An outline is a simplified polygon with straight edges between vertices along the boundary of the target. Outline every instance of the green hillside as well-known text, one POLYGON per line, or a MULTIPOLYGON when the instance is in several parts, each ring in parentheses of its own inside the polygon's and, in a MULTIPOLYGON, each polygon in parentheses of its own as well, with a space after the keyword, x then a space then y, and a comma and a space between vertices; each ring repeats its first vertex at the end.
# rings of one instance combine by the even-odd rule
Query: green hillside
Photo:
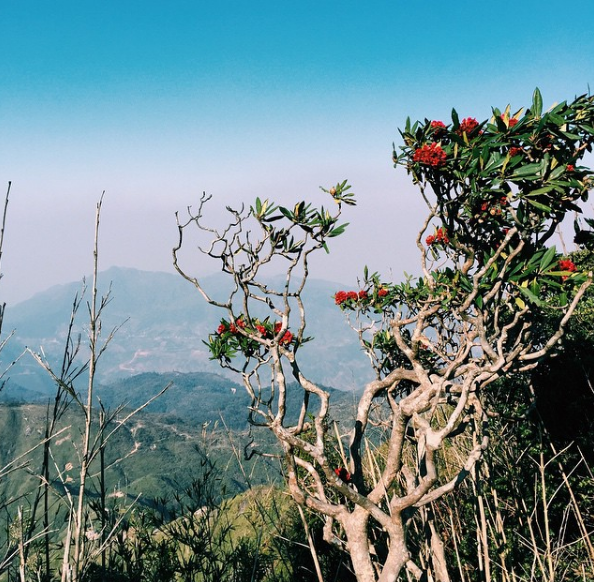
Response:
MULTIPOLYGON (((254 428, 248 437, 247 408, 250 400, 242 387, 218 375, 206 373, 171 373, 167 374, 145 373, 99 386, 95 394, 107 411, 107 416, 114 415, 107 432, 119 427, 105 446, 106 483, 111 492, 119 491, 130 497, 141 495, 144 503, 186 484, 199 473, 201 460, 206 457, 220 468, 225 488, 229 491, 239 491, 246 485, 239 476, 233 445, 242 456, 244 446, 251 442, 268 450, 276 444, 265 429, 254 428), (123 423, 128 413, 141 406, 165 386, 170 388, 140 413, 123 423)), ((0 405, 0 466, 4 467, 43 440, 47 418, 52 402, 23 403, 21 398, 0 405)), ((52 442, 51 448, 56 467, 61 468, 73 463, 71 478, 75 477, 78 455, 77 447, 83 428, 82 414, 77 404, 72 402, 61 419, 56 431, 64 430, 52 442)), ((36 487, 43 447, 39 447, 24 458, 27 468, 11 474, 0 481, 4 498, 8 500, 36 487)), ((278 476, 278 466, 255 456, 246 465, 246 471, 255 474, 254 483, 264 483, 270 478, 274 482, 278 476), (257 472, 252 465, 257 463, 261 465, 257 472)), ((352 394, 331 390, 334 418, 339 420, 352 414, 352 394)), ((290 388, 290 417, 294 417, 300 406, 300 392, 290 388)), ((97 460, 93 471, 98 474, 99 468, 97 460)))

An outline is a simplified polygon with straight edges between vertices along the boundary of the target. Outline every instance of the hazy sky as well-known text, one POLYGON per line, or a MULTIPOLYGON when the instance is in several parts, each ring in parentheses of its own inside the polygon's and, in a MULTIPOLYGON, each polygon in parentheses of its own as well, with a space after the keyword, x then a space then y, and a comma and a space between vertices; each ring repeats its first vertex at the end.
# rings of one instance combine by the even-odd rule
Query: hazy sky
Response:
MULTIPOLYGON (((260 196, 291 204, 298 199, 319 200, 319 187, 348 178, 361 203, 344 218, 352 224, 347 234, 336 241, 330 255, 315 265, 314 276, 352 283, 364 265, 400 277, 403 270, 413 270, 417 260, 413 238, 420 219, 417 200, 404 172, 391 167, 391 146, 407 116, 447 120, 453 105, 462 116, 489 117, 491 106, 528 105, 535 86, 542 88, 545 106, 586 92, 594 82, 594 1, 576 0, 569 4, 538 1, 490 2, 464 1, 272 1, 0 0, 0 185, 13 184, 2 264, 1 297, 12 304, 52 285, 79 279, 91 270, 94 206, 105 189, 99 268, 116 265, 171 272, 171 249, 176 241, 174 212, 194 203, 203 190, 213 195, 212 211, 260 196)), ((199 269, 209 273, 217 266, 204 263, 199 269)))

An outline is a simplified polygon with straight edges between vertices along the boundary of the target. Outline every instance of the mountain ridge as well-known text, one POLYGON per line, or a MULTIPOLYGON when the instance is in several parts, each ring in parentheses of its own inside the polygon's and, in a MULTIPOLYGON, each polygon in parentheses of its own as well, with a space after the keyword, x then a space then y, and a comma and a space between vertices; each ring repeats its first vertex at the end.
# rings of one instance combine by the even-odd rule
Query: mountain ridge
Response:
MULTIPOLYGON (((222 373, 218 363, 209 360, 210 354, 203 342, 217 327, 223 313, 207 304, 192 285, 179 276, 161 271, 142 271, 132 268, 112 267, 98 275, 100 295, 110 292, 110 299, 103 312, 102 325, 105 337, 113 328, 119 328, 102 357, 98 367, 99 381, 106 383, 145 372, 199 372, 222 373)), ((304 373, 315 381, 335 388, 351 390, 372 379, 368 362, 360 349, 356 335, 346 325, 343 315, 333 303, 332 296, 339 284, 311 278, 306 287, 304 299, 308 316, 307 334, 315 337, 315 341, 304 345, 300 351, 300 360, 304 373)), ((66 339, 74 298, 82 293, 82 282, 71 282, 50 287, 45 291, 6 309, 4 330, 15 329, 14 335, 0 354, 0 364, 4 369, 17 359, 26 346, 37 352, 43 352, 54 366, 59 366, 66 339)), ((53 389, 47 375, 29 355, 24 355, 10 370, 11 381, 25 389, 46 393, 53 389)), ((217 273, 202 278, 206 287, 223 293, 228 284, 223 274, 217 273)), ((74 330, 80 337, 84 349, 87 308, 83 297, 74 330)))

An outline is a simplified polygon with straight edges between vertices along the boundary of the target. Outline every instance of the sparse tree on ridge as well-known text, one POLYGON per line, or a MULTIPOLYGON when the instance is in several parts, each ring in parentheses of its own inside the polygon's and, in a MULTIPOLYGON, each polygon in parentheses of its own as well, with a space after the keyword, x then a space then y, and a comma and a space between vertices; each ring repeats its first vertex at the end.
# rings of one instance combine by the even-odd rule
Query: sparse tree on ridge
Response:
MULTIPOLYGON (((431 504, 452 491, 470 473, 488 445, 489 410, 486 395, 494 380, 530 369, 556 348, 570 317, 593 278, 549 245, 560 223, 586 200, 594 174, 580 162, 594 141, 594 97, 584 95, 543 112, 541 93, 536 89, 529 109, 517 111, 493 109, 491 120, 460 119, 454 109, 451 124, 431 119, 407 124, 401 133, 404 143, 394 154, 395 165, 404 167, 419 189, 428 211, 415 242, 420 256, 420 276, 396 284, 365 270, 358 289, 336 292, 334 303, 352 318, 376 377, 362 389, 348 443, 344 443, 330 421, 330 393, 312 380, 316 370, 301 370, 298 353, 306 341, 306 308, 302 300, 310 255, 328 247, 329 241, 343 232, 347 224, 339 222, 346 206, 355 206, 355 198, 345 181, 325 191, 330 209, 302 201, 289 209, 259 198, 249 209, 229 210, 232 219, 223 230, 207 228, 202 217, 209 197, 203 196, 197 211, 178 221, 179 242, 173 252, 175 266, 222 315, 220 325, 206 341, 213 359, 239 374, 251 398, 249 421, 272 431, 281 445, 288 487, 294 499, 323 518, 325 540, 346 549, 358 581, 395 581, 404 570, 419 581, 429 570, 436 581, 450 581, 442 540, 432 518, 431 504), (231 293, 221 300, 179 263, 185 233, 194 226, 210 235, 212 243, 201 252, 217 260, 233 282, 231 293), (413 554, 406 537, 413 516, 421 514, 431 558, 429 563, 413 554), (445 480, 438 470, 439 458, 447 444, 465 459, 456 475, 445 480), (534 341, 530 326, 545 312, 557 319, 549 336, 534 341), (384 426, 383 455, 370 455, 366 439, 377 424, 384 426), (279 286, 268 285, 265 274, 274 263, 283 265, 286 276, 279 286), (288 410, 288 390, 301 390, 300 410, 288 410)), ((577 242, 591 242, 592 234, 577 227, 577 242)))

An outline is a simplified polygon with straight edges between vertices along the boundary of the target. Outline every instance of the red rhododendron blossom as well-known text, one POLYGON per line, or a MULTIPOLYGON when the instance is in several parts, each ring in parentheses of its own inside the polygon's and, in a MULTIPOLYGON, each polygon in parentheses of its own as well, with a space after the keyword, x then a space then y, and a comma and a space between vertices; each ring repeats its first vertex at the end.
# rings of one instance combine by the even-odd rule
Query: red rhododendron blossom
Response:
POLYGON ((220 335, 226 331, 226 327, 224 324, 220 324, 218 328, 217 329, 217 335, 218 333, 220 335))
POLYGON ((282 323, 280 322, 276 322, 274 326, 274 333, 277 334, 281 331, 282 327, 282 323))
POLYGON ((561 270, 573 272, 577 271, 577 268, 575 264, 569 259, 565 259, 559 261, 558 265, 561 270))
POLYGON ((289 331, 287 330, 282 337, 279 342, 281 344, 287 345, 291 343, 293 340, 293 334, 289 331))
POLYGON ((235 322, 235 324, 238 328, 245 329, 246 325, 245 321, 244 321, 241 319, 237 319, 235 322))
POLYGON ((474 118, 467 118, 463 119, 457 131, 459 135, 472 133, 479 125, 478 121, 474 118))
POLYGON ((515 156, 520 155, 523 153, 523 149, 520 147, 514 147, 516 146, 509 148, 509 153, 510 157, 514 157, 515 156))
POLYGON ((351 478, 351 476, 349 472, 344 467, 341 467, 334 469, 335 474, 343 481, 346 483, 350 482, 351 478))
POLYGON ((336 305, 340 305, 346 301, 347 299, 347 293, 344 291, 339 291, 335 294, 334 298, 335 302, 336 305))
POLYGON ((350 300, 355 301, 363 301, 368 300, 368 294, 366 290, 362 290, 358 292, 354 291, 347 291, 349 292, 341 291, 337 292, 334 296, 335 304, 340 305, 350 300))
POLYGON ((569 172, 573 172, 575 170, 575 166, 571 164, 567 164, 566 169, 569 172))
POLYGON ((441 227, 437 229, 436 234, 437 241, 443 243, 443 244, 447 244, 449 243, 449 239, 445 231, 445 229, 441 227))
POLYGON ((388 290, 384 288, 380 288, 378 291, 378 297, 385 297, 387 294, 388 296, 388 290))
POLYGON ((426 245, 430 246, 436 243, 449 244, 449 239, 446 232, 444 228, 440 227, 435 231, 435 235, 429 235, 426 239, 426 245))
POLYGON ((236 334, 237 332, 237 328, 235 324, 231 323, 229 327, 229 329, 232 334, 236 334))
POLYGON ((430 126, 434 133, 434 136, 437 137, 442 136, 446 131, 446 125, 441 121, 436 120, 431 122, 430 126))
MULTIPOLYGON (((569 259, 565 259, 558 262, 558 266, 561 271, 571 272, 576 272, 577 268, 575 264, 569 259)), ((567 280, 568 277, 569 276, 565 275, 561 277, 563 281, 567 280)))
POLYGON ((264 336, 268 333, 267 332, 266 328, 262 325, 261 326, 260 324, 255 326, 257 331, 261 334, 260 335, 264 336))
POLYGON ((447 157, 445 151, 436 143, 432 143, 430 144, 426 144, 421 147, 416 149, 413 157, 413 161, 435 168, 442 167, 446 164, 446 159, 447 157))

